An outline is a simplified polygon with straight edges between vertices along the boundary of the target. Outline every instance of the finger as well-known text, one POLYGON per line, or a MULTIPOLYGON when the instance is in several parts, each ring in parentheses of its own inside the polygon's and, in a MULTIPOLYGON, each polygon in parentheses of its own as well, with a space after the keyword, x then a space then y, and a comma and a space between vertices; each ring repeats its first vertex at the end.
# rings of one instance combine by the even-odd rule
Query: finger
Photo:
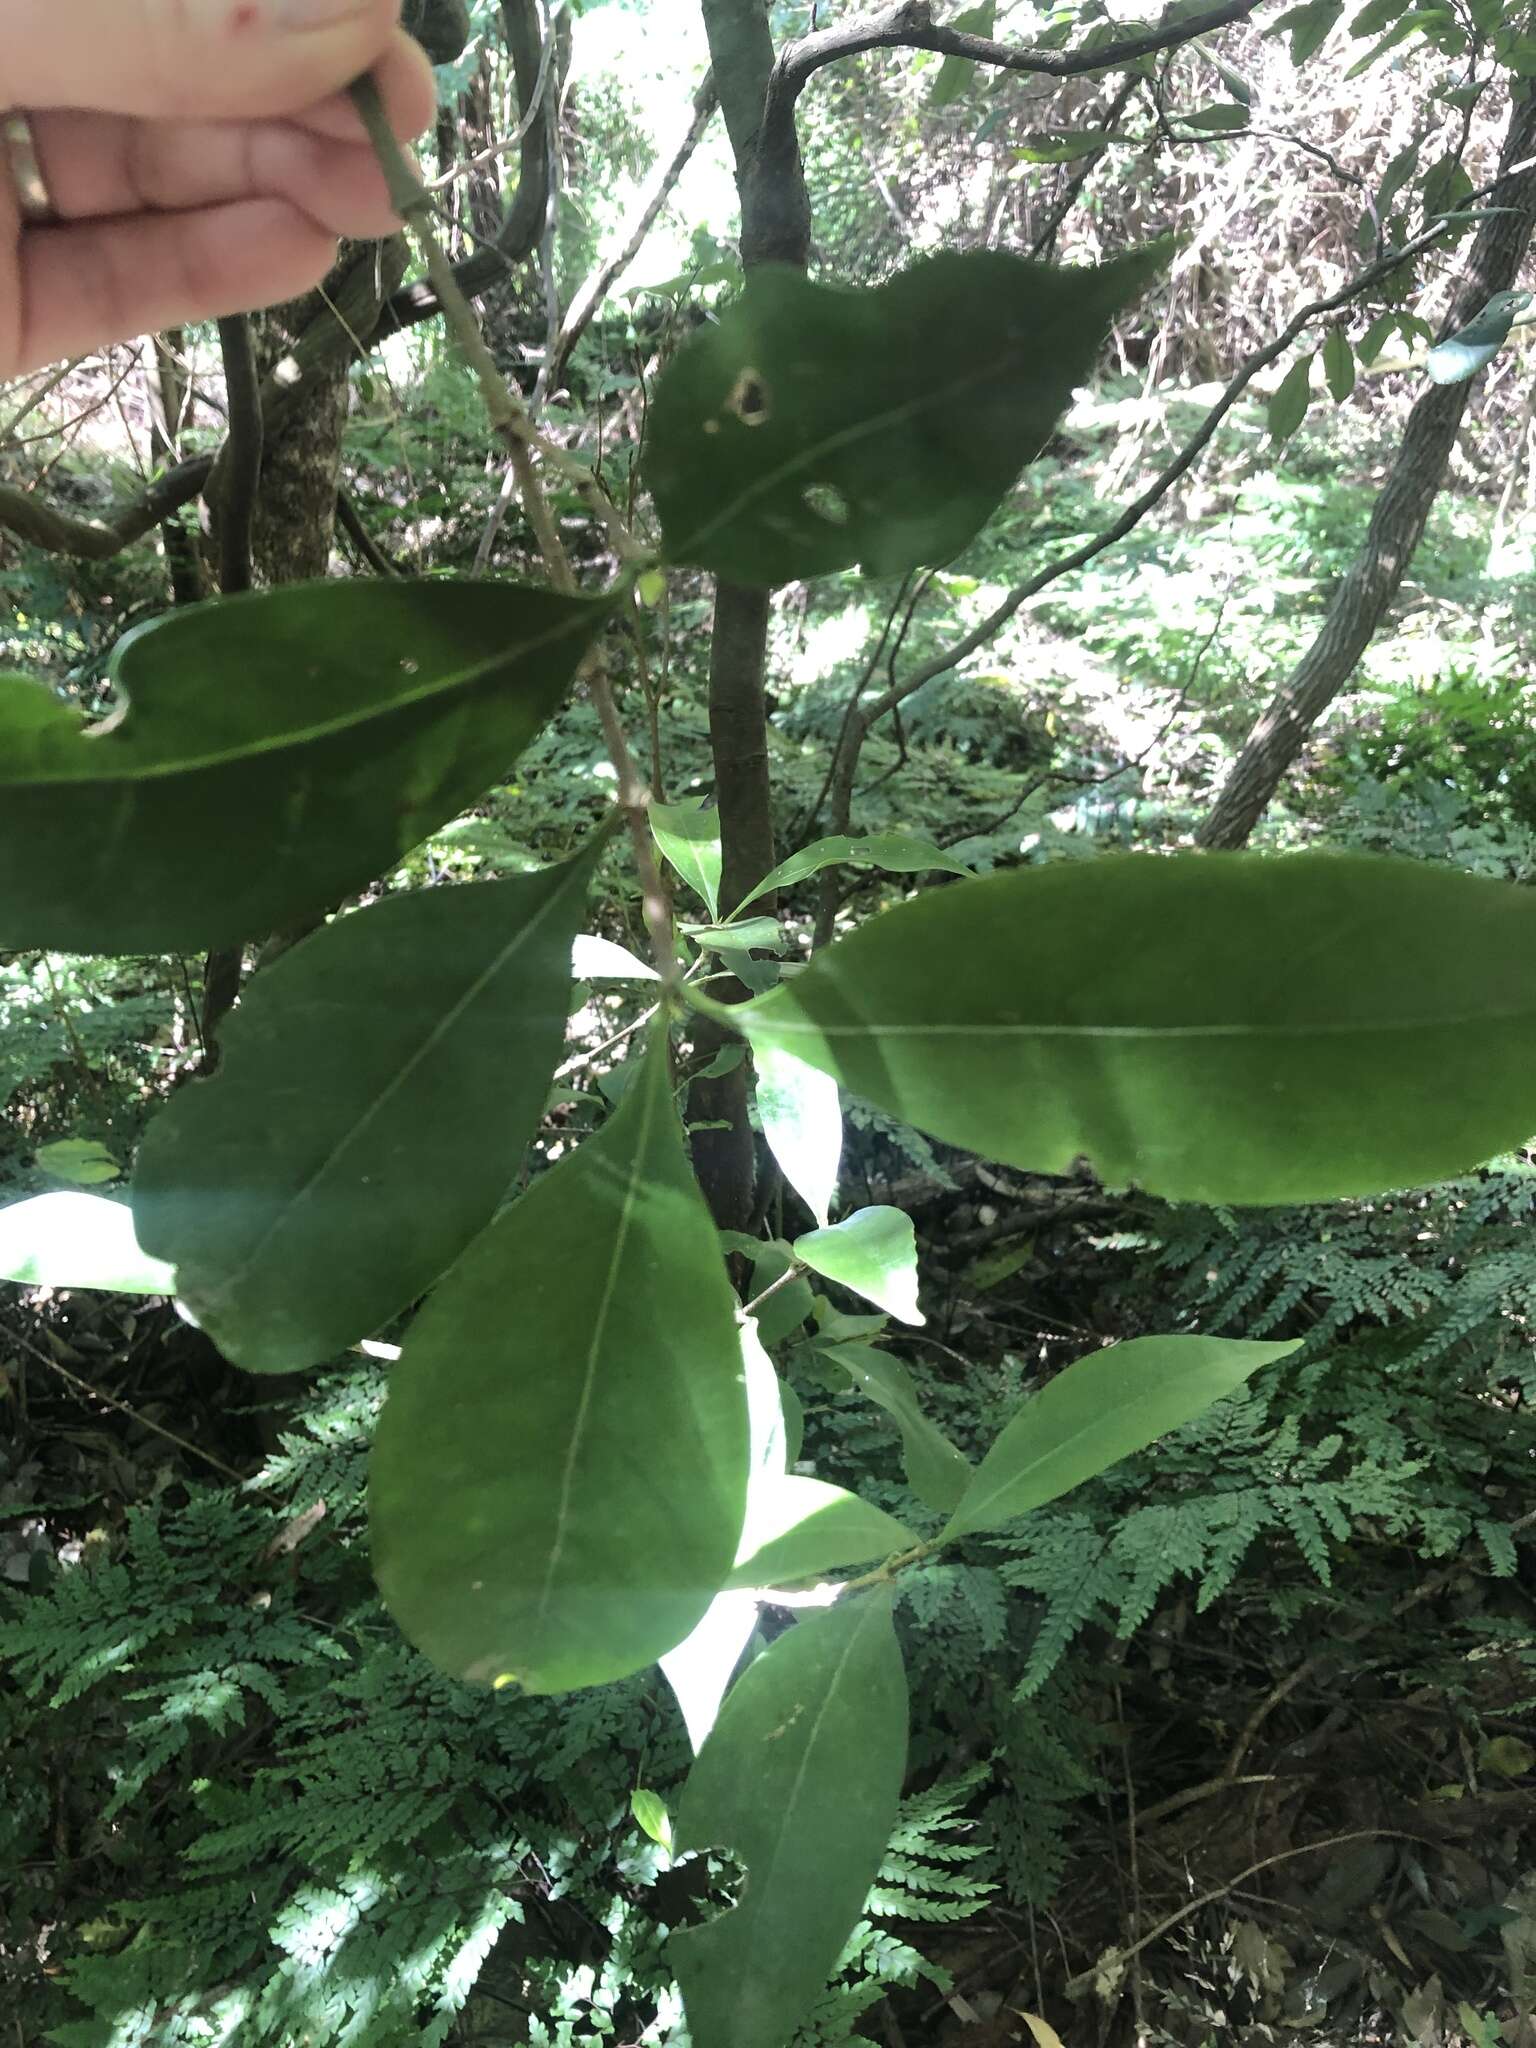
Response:
MULTIPOLYGON (((412 140, 433 124, 437 110, 436 86, 431 65, 419 43, 402 30, 397 32, 371 70, 393 130, 401 140, 412 140)), ((348 142, 364 139, 365 132, 358 111, 344 92, 325 99, 290 117, 317 132, 348 142)))
POLYGON ((373 238, 389 235, 399 224, 375 157, 366 147, 329 140, 289 123, 217 124, 139 123, 126 117, 86 114, 52 114, 34 119, 36 146, 56 212, 64 223, 117 216, 119 221, 142 213, 174 215, 248 199, 283 198, 335 237, 373 238))
POLYGON ((282 115, 316 104, 374 65, 390 46, 399 18, 399 0, 5 0, 5 33, 0 45, 0 105, 36 109, 72 107, 157 118, 257 118, 282 115))
POLYGON ((257 199, 176 215, 156 215, 31 230, 21 238, 19 364, 35 365, 95 350, 111 341, 295 298, 318 284, 336 258, 336 239, 301 209, 282 199, 257 199))

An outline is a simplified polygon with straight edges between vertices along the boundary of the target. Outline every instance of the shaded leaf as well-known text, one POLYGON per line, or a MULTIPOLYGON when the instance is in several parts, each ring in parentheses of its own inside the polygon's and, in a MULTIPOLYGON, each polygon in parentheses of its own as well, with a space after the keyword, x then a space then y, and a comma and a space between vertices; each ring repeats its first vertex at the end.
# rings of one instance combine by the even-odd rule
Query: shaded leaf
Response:
POLYGON ((1010 1421, 982 1460, 943 1534, 946 1539, 998 1526, 1061 1495, 1202 1413, 1211 1403, 1241 1386, 1254 1371, 1296 1351, 1298 1342, 1258 1343, 1212 1337, 1141 1337, 1094 1352, 1063 1370, 1010 1421))
POLYGON ((1293 66, 1300 66, 1320 47, 1344 12, 1344 0, 1307 0, 1307 4, 1294 7, 1278 18, 1267 32, 1271 36, 1286 33, 1290 36, 1290 53, 1293 66))
POLYGON ((1064 132, 1047 132, 1032 136, 1025 142, 1016 146, 1013 153, 1020 162, 1048 164, 1074 161, 1101 153, 1111 138, 1106 130, 1086 129, 1064 132))
POLYGON ((711 918, 719 919, 722 866, 721 830, 718 810, 704 809, 702 798, 668 805, 653 802, 648 808, 652 832, 661 854, 708 906, 711 918))
POLYGON ((678 1853, 717 1847, 731 1851, 748 1870, 739 1904, 707 1924, 677 1931, 670 1944, 694 2048, 783 2048, 821 1992, 865 1903, 896 1818, 906 1752, 906 1681, 892 1623, 889 1594, 857 1597, 796 1623, 741 1675, 683 1789, 674 1829, 678 1853))
POLYGON ((1311 395, 1310 376, 1312 358, 1310 354, 1294 362, 1268 403, 1267 422, 1270 437, 1277 442, 1285 442, 1299 429, 1309 408, 1311 395))
POLYGON ((1328 333, 1321 352, 1324 373, 1330 392, 1336 403, 1343 403, 1352 394, 1355 383, 1355 367, 1354 356, 1347 335, 1342 327, 1333 327, 1328 333))
POLYGON ((647 471, 670 559, 702 566, 747 584, 769 585, 863 563, 871 574, 895 574, 950 558, 978 532, 1026 462, 1039 452, 1095 358, 1114 314, 1147 284, 1166 260, 1166 247, 1151 247, 1094 269, 1060 269, 989 250, 928 256, 882 286, 860 290, 816 284, 790 268, 766 265, 749 274, 740 300, 682 345, 658 384, 650 414, 647 471))
MULTIPOLYGON (((976 78, 977 64, 970 59, 949 55, 944 58, 929 96, 929 105, 934 111, 945 108, 962 98, 976 78)), ((997 0, 982 0, 982 4, 964 10, 945 21, 946 28, 990 39, 994 32, 997 0)))
POLYGON ((606 1682, 652 1663, 695 1628, 733 1564, 745 1511, 749 1435, 733 1300, 672 1105, 666 1033, 661 1029, 615 1116, 486 1229, 448 1274, 411 1329, 391 1382, 370 1465, 370 1524, 374 1567, 384 1600, 409 1638, 453 1676, 550 1692, 606 1682))
POLYGON ((841 864, 874 868, 894 873, 941 871, 969 877, 974 871, 953 855, 919 836, 899 833, 856 835, 833 835, 814 842, 777 865, 742 902, 741 909, 764 894, 797 884, 832 865, 841 864))
POLYGON ((1245 130, 1249 124, 1250 114, 1247 104, 1231 103, 1216 103, 1189 114, 1177 117, 1186 128, 1212 133, 1227 133, 1245 130))
POLYGON ((1019 870, 958 884, 888 910, 821 952, 794 980, 728 1015, 754 1045, 784 1045, 892 1115, 945 1141, 1025 1169, 1063 1175, 1085 1154, 1110 1186, 1136 1183, 1167 1198, 1243 1204, 1324 1200, 1448 1178, 1524 1141, 1536 1127, 1536 1069, 1528 1055, 1536 1013, 1536 899, 1528 889, 1408 860, 1311 852, 1278 858, 1239 854, 1124 857, 1019 870))
POLYGON ((193 951, 277 931, 361 888, 500 777, 561 701, 585 652, 611 615, 611 604, 491 581, 424 578, 302 584, 177 610, 123 638, 110 668, 121 702, 111 719, 88 729, 75 711, 27 679, 0 675, 0 947, 118 953, 193 951))
POLYGON ((785 935, 776 918, 766 917, 740 919, 722 924, 684 924, 681 929, 702 948, 727 951, 743 950, 783 951, 786 943, 785 935))
POLYGON ((926 1321, 918 1305, 918 1280, 915 1232, 909 1215, 893 1206, 877 1205, 857 1210, 838 1223, 803 1235, 793 1243, 796 1257, 815 1272, 858 1293, 889 1314, 909 1324, 919 1325, 926 1321))
POLYGON ((780 1047, 767 1047, 756 1060, 756 1102, 766 1142, 785 1177, 819 1222, 825 1225, 836 1190, 844 1137, 839 1091, 834 1079, 780 1047))
POLYGON ((903 1365, 884 1351, 857 1342, 828 1345, 820 1353, 847 1373, 856 1386, 894 1419, 902 1438, 904 1467, 910 1489, 923 1503, 938 1512, 949 1513, 958 1505, 974 1474, 967 1457, 923 1414, 911 1375, 903 1365))
POLYGON ((24 1285, 90 1289, 123 1293, 172 1294, 176 1278, 170 1266, 152 1258, 137 1244, 130 1207, 108 1198, 72 1192, 56 1192, 26 1199, 0 1210, 0 1280, 24 1285))
POLYGON ((584 913, 596 846, 573 861, 529 876, 395 896, 324 927, 257 975, 222 1029, 223 1058, 218 1076, 180 1090, 148 1128, 132 1181, 136 1228, 145 1247, 177 1268, 179 1293, 225 1356, 251 1370, 284 1371, 320 1363, 374 1332, 425 1292, 494 1215, 537 1126, 566 1029, 572 944, 584 913))
POLYGON ((840 1487, 797 1474, 781 1473, 766 1490, 748 1524, 749 1535, 727 1585, 733 1588, 780 1586, 822 1576, 834 1569, 883 1559, 911 1547, 918 1539, 893 1518, 840 1487))

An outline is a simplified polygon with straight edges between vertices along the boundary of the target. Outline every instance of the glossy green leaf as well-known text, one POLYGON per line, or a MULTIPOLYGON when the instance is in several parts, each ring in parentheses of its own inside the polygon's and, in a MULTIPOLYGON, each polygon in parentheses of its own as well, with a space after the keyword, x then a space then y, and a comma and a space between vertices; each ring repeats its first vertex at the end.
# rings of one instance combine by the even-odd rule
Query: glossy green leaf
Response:
POLYGON ((105 1185, 121 1178, 121 1168, 106 1147, 98 1141, 86 1139, 64 1139, 38 1147, 35 1156, 37 1166, 51 1176, 80 1187, 105 1185))
POLYGON ((1294 435, 1304 421, 1310 405, 1311 393, 1310 377, 1312 356, 1308 355, 1293 363, 1270 400, 1267 413, 1267 423, 1270 436, 1275 442, 1284 442, 1294 435))
POLYGON ((726 1585, 731 1588, 783 1587, 845 1567, 883 1559, 909 1548, 918 1540, 895 1519, 842 1488, 802 1475, 781 1473, 766 1491, 757 1517, 748 1519, 756 1542, 742 1554, 726 1585))
POLYGON ((819 1223, 825 1224, 836 1193, 844 1134, 839 1090, 834 1079, 780 1047, 765 1047, 755 1062, 757 1107, 765 1139, 786 1180, 800 1196, 819 1223))
MULTIPOLYGON (((973 60, 947 55, 939 68, 935 82, 929 94, 929 106, 936 111, 950 106, 963 97, 976 78, 977 66, 973 60)), ((965 9, 949 18, 945 26, 950 29, 986 38, 992 37, 995 28, 996 0, 981 0, 981 4, 965 9)))
POLYGON ((833 835, 814 842, 777 865, 744 900, 741 909, 771 891, 792 886, 835 864, 874 868, 893 873, 947 872, 966 877, 974 871, 953 855, 917 835, 886 833, 855 836, 833 835))
POLYGON ((983 1459, 944 1532, 945 1540, 1000 1525, 1056 1498, 1199 1415, 1214 1402, 1241 1386, 1256 1370, 1298 1350, 1299 1342, 1261 1343, 1202 1337, 1144 1337, 1101 1349, 1064 1369, 1009 1422, 983 1459))
POLYGON ((1323 1200, 1443 1179, 1524 1142, 1536 1127, 1536 892, 1421 862, 1321 852, 1276 858, 1248 855, 1132 856, 1025 869, 955 885, 887 911, 823 951, 792 981, 729 1015, 755 1045, 784 1045, 884 1110, 943 1140, 1025 1169, 1064 1175, 1083 1154, 1112 1187, 1135 1183, 1168 1198, 1243 1204, 1323 1200))
POLYGON ((0 675, 0 949, 46 948, 113 953, 191 951, 275 932, 361 888, 500 777, 561 701, 584 654, 611 615, 611 604, 496 582, 418 578, 303 584, 178 610, 122 639, 111 663, 119 709, 94 728, 36 683, 0 675))
POLYGON ((741 919, 723 924, 683 924, 682 929, 700 948, 724 951, 759 950, 777 953, 783 951, 786 943, 785 934, 777 919, 770 917, 741 919))
POLYGON ((889 1314, 909 1324, 920 1325, 926 1320, 918 1306, 918 1277, 915 1232, 909 1215, 893 1206, 877 1205, 859 1209, 838 1223, 804 1234, 793 1243, 796 1257, 815 1272, 862 1295, 889 1314))
POLYGON ((770 1288, 774 1290, 754 1313, 763 1344, 776 1345, 794 1333, 812 1313, 814 1299, 810 1284, 801 1276, 780 1285, 794 1261, 790 1246, 782 1240, 758 1240, 738 1238, 733 1248, 745 1251, 752 1264, 749 1300, 762 1295, 770 1288))
POLYGON ((1336 403, 1342 403, 1351 396, 1355 383, 1355 361, 1348 337, 1343 327, 1337 326, 1329 330, 1321 352, 1324 373, 1330 392, 1336 403))
POLYGON ((744 1519, 749 1434, 734 1303, 672 1103, 666 1034, 660 1030, 615 1116, 491 1223, 453 1268, 413 1325, 393 1374, 371 1461, 371 1551, 381 1594, 405 1633, 443 1669, 461 1678, 551 1692, 610 1681, 653 1662, 693 1630, 731 1569, 744 1519))
POLYGON ((972 1480, 973 1469, 968 1459, 922 1411, 911 1373, 888 1353, 857 1341, 826 1346, 820 1353, 847 1373, 854 1385, 894 1419, 902 1439, 904 1468, 911 1491, 927 1506, 941 1513, 952 1513, 972 1480))
POLYGON ((863 563, 872 574, 894 574, 949 559, 974 537, 1028 461, 1038 454, 1095 358, 1115 313, 1144 288, 1166 260, 1167 248, 1153 246, 1094 269, 1061 269, 990 250, 927 256, 881 287, 857 290, 814 283, 793 269, 766 265, 749 274, 740 300, 682 345, 658 384, 650 412, 647 470, 669 556, 753 585, 770 585, 863 563))
POLYGON ((715 809, 703 809, 703 799, 665 805, 653 802, 648 809, 653 836, 663 857, 707 905, 712 919, 719 918, 722 865, 720 814, 715 809))
POLYGON ((258 974, 224 1027, 218 1076, 182 1089, 149 1126, 132 1183, 136 1228, 145 1247, 177 1267, 179 1291, 204 1330, 230 1360, 253 1370, 284 1371, 320 1363, 374 1332, 427 1291, 497 1211, 539 1120, 566 1030, 572 942, 583 919, 596 847, 574 861, 532 875, 394 896, 325 927, 258 974))
POLYGON ((26 1199, 0 1210, 0 1280, 24 1285, 166 1295, 174 1293, 175 1277, 170 1267, 150 1257, 136 1241, 131 1210, 125 1203, 77 1192, 56 1192, 26 1199))
POLYGON ((865 1902, 895 1821, 905 1765, 907 1730, 906 1683, 887 1593, 855 1597, 797 1622, 739 1678, 683 1789, 674 1823, 677 1852, 728 1849, 748 1870, 738 1904, 713 1921, 675 1933, 671 1946, 693 2048, 784 2048, 824 1987, 865 1902))

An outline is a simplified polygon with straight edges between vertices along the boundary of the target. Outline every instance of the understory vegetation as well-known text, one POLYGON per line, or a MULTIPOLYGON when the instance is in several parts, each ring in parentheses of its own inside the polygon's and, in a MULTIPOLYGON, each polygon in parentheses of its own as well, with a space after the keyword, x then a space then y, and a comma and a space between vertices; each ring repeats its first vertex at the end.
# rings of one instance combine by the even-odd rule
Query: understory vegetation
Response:
MULTIPOLYGON (((856 1493, 915 1540, 890 1584, 912 1712, 896 1827, 827 1987, 779 2048, 1413 2043, 1536 2045, 1536 1158, 1523 1132, 1453 1177, 1314 1203, 1180 1200, 1094 1172, 994 1164, 845 1084, 833 1211, 902 1211, 916 1230, 915 1316, 821 1273, 794 1245, 823 1224, 746 1090, 742 1041, 684 1024, 685 1123, 737 1290, 781 1379, 789 1471, 856 1493), (1168 1335, 1260 1343, 1285 1354, 1165 1434, 1020 1516, 945 1542, 944 1444, 975 1466, 1029 1400, 1103 1347, 1168 1335), (744 1210, 729 1214, 707 1147, 737 1124, 754 1171, 744 1210)), ((1484 9, 1367 7, 1365 29, 1317 0, 1284 16, 1254 8, 1104 74, 997 73, 937 49, 868 47, 813 80, 798 109, 819 280, 875 288, 925 253, 1001 248, 1081 265, 1178 237, 991 518, 942 562, 775 580, 766 627, 765 840, 780 860, 832 834, 921 841, 923 858, 848 854, 759 901, 780 928, 745 951, 657 828, 694 975, 760 994, 875 917, 992 875, 1195 856, 1210 820, 1264 710, 1304 664, 1373 538, 1424 368, 1499 217, 1485 193, 1528 85, 1484 9), (1238 369, 1293 317, 1458 207, 1461 225, 1254 374, 1192 465, 1113 546, 1089 546, 1175 462, 1238 369), (1348 67, 1395 24, 1402 34, 1362 78, 1348 67), (1309 408, 1286 375, 1315 346, 1309 408)), ((693 2046, 670 1942, 742 1895, 730 1842, 673 1846, 695 1744, 661 1668, 550 1693, 466 1682, 414 1644, 382 1601, 370 1567, 368 1458, 409 1315, 300 1370, 241 1370, 169 1294, 0 1283, 0 2039, 24 2048, 409 2048, 407 2044, 693 2046)), ((477 298, 494 354, 550 439, 652 544, 642 437, 667 368, 738 301, 738 196, 719 118, 546 391, 562 319, 682 134, 709 49, 681 4, 481 5, 442 89, 430 174, 471 166, 441 197, 449 253, 469 263, 518 189, 516 131, 534 91, 516 25, 544 22, 548 222, 477 298)), ((1536 878, 1536 419, 1519 325, 1477 381, 1377 627, 1275 775, 1248 844, 1276 862, 1306 850, 1381 855, 1525 887, 1536 878)), ((40 536, 9 498, 109 524, 148 476, 224 444, 218 339, 191 329, 0 393, 0 669, 29 673, 92 716, 115 702, 109 664, 126 630, 218 593, 218 526, 192 498, 104 557, 40 536)), ((184 951, 0 952, 0 1216, 62 1190, 121 1200, 155 1117, 219 1086, 220 1036, 336 902, 292 930, 184 951)), ((341 915, 593 861, 562 1048, 510 1194, 543 1184, 647 1087, 646 1024, 659 998, 643 891, 623 831, 593 845, 621 791, 596 692, 574 689, 483 797, 402 851, 341 915)), ((538 549, 447 328, 424 321, 341 366, 346 412, 316 531, 257 508, 255 580, 543 578, 538 549)), ((725 876, 756 886, 734 851, 718 674, 722 582, 688 558, 641 565, 609 642, 615 696, 651 797, 725 819, 725 876)), ((1148 24, 986 4, 948 17, 957 32, 1060 50, 1148 24)), ((578 479, 549 461, 550 501, 584 583, 625 566, 578 479)), ((800 1606, 762 1599, 742 1667, 803 1627, 800 1606)), ((811 7, 772 7, 777 47, 813 34, 811 7)), ((527 1305, 511 1272, 501 1314, 514 1333, 527 1305)), ((255 331, 273 361, 303 324, 255 331)), ((1501 196, 1529 234, 1530 182, 1501 196)))

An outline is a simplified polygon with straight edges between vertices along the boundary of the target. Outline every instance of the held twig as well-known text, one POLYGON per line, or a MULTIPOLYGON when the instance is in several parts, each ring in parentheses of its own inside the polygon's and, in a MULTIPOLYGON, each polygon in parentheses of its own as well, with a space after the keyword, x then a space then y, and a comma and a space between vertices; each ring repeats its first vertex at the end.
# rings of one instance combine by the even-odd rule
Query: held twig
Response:
MULTIPOLYGON (((380 163, 394 208, 417 240, 449 328, 475 378, 492 427, 507 448, 523 510, 555 587, 568 594, 577 591, 575 575, 540 482, 533 455, 537 449, 569 473, 580 468, 538 435, 524 407, 503 376, 485 340, 477 314, 457 284, 452 265, 435 231, 433 201, 390 128, 374 78, 366 75, 354 82, 350 93, 380 163)), ((670 913, 649 830, 647 789, 628 743, 601 648, 596 647, 582 669, 617 777, 616 801, 626 816, 641 886, 642 909, 664 995, 670 1004, 679 985, 680 971, 670 913)), ((604 522, 622 558, 641 555, 595 480, 582 471, 603 509, 604 522)))

